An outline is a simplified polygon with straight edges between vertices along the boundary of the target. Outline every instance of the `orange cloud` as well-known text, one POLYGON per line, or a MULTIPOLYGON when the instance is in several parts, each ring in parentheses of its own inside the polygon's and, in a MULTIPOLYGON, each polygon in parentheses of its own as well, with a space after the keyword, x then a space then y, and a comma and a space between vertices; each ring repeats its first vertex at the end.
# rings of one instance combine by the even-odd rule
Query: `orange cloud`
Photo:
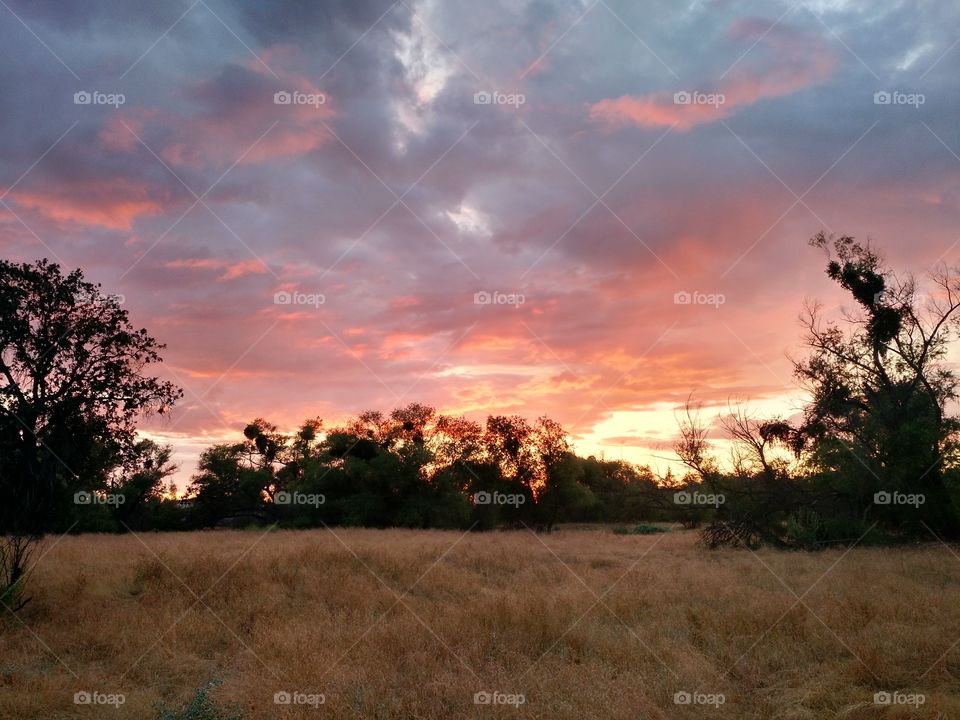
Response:
MULTIPOLYGON (((183 139, 174 142, 164 148, 161 154, 166 161, 177 165, 198 166, 229 163, 236 161, 240 164, 254 164, 277 158, 296 156, 318 148, 330 138, 328 131, 320 125, 312 125, 305 127, 274 127, 258 143, 256 134, 241 134, 231 122, 209 119, 202 119, 185 123, 186 129, 180 134, 183 139)), ((266 131, 270 126, 270 122, 265 121, 260 131, 266 131)))
POLYGON ((136 185, 126 180, 118 180, 62 184, 55 189, 30 191, 14 191, 11 195, 18 205, 36 211, 57 222, 70 222, 91 226, 99 226, 116 230, 130 230, 134 219, 141 215, 157 215, 165 209, 165 205, 157 196, 156 191, 144 185, 136 185))
POLYGON ((590 107, 590 118, 610 126, 634 125, 648 128, 676 126, 679 130, 688 130, 696 125, 718 121, 731 115, 739 108, 751 105, 762 99, 788 95, 828 78, 836 64, 836 56, 823 46, 819 38, 780 27, 772 30, 758 19, 747 19, 732 23, 727 36, 749 47, 757 43, 768 51, 760 68, 749 67, 745 61, 738 63, 730 74, 716 83, 716 89, 697 91, 684 90, 659 92, 636 97, 628 95, 599 101, 590 107))
POLYGON ((225 259, 211 258, 195 258, 170 261, 164 264, 170 268, 179 268, 224 271, 218 278, 219 281, 226 281, 239 278, 251 274, 262 274, 267 272, 267 268, 262 261, 255 259, 233 262, 225 259))
POLYGON ((712 122, 729 116, 735 108, 727 103, 714 105, 707 104, 687 105, 676 104, 673 94, 658 93, 651 95, 638 97, 624 96, 614 99, 606 99, 594 104, 590 109, 591 119, 600 121, 610 126, 635 125, 642 127, 668 127, 675 124, 680 130, 687 130, 697 124, 712 122))

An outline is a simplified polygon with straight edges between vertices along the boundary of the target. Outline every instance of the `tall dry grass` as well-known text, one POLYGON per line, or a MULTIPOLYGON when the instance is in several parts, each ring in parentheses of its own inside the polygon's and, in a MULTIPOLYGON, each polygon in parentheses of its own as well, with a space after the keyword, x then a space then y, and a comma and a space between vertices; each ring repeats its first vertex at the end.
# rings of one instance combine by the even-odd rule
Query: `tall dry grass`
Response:
POLYGON ((50 538, 29 585, 34 599, 19 616, 0 620, 0 718, 156 718, 158 703, 181 705, 208 680, 224 681, 211 694, 220 705, 237 705, 245 718, 682 718, 843 718, 960 717, 960 559, 942 546, 889 550, 855 548, 815 554, 702 550, 688 531, 652 536, 622 536, 599 530, 566 530, 547 536, 523 532, 468 534, 426 531, 339 529, 271 532, 245 531, 50 538), (874 692, 894 690, 926 696, 921 706, 875 705, 874 692), (124 694, 120 707, 74 704, 75 691, 124 694), (273 694, 285 691, 324 695, 323 705, 276 705, 273 694), (521 706, 474 704, 478 690, 524 695, 521 706), (725 696, 723 705, 674 704, 677 691, 725 696))

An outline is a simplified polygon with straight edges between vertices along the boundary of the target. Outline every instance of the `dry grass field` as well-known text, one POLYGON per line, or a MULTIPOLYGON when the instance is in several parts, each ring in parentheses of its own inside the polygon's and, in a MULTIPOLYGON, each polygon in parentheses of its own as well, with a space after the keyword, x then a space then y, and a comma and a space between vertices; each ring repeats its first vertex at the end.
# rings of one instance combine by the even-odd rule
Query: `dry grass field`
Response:
POLYGON ((245 531, 50 538, 31 581, 32 600, 16 619, 7 612, 0 624, 0 718, 157 718, 160 706, 179 710, 206 682, 221 681, 209 695, 226 717, 261 718, 720 718, 960 718, 960 559, 941 545, 893 550, 853 548, 815 554, 703 550, 691 531, 654 535, 616 535, 606 530, 563 530, 548 536, 519 531, 464 535, 457 532, 340 529, 301 531, 245 531), (875 692, 900 692, 889 706, 875 703, 875 692), (75 704, 77 692, 99 693, 92 704, 75 704), (474 702, 477 692, 494 693, 486 705, 474 702), (121 693, 123 704, 102 704, 121 693))

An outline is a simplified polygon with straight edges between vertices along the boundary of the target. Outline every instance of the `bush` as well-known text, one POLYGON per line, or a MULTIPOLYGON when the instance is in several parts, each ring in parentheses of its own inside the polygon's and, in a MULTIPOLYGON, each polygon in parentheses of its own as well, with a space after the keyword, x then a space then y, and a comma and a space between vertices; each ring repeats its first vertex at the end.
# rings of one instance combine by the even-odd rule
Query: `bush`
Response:
POLYGON ((789 516, 786 523, 785 538, 786 543, 802 549, 814 549, 819 547, 822 537, 821 518, 816 512, 807 508, 801 508, 789 516))
POLYGON ((209 696, 210 692, 223 682, 214 680, 199 688, 189 703, 180 710, 160 708, 158 720, 241 720, 242 712, 237 708, 229 710, 219 707, 209 696))
POLYGON ((725 546, 730 547, 756 549, 762 544, 762 537, 751 524, 734 520, 717 520, 708 524, 701 532, 701 542, 710 549, 715 549, 725 546))
POLYGON ((669 528, 650 524, 639 524, 631 528, 620 526, 613 528, 613 533, 620 535, 646 535, 670 532, 669 528))

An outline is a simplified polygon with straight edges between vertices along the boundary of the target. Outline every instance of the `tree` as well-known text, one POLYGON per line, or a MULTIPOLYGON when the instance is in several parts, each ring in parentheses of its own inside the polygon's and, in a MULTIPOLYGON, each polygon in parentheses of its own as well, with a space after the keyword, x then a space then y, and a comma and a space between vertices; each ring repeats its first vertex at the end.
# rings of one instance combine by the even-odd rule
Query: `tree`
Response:
POLYGON ((607 460, 591 457, 578 459, 582 469, 581 481, 589 490, 594 501, 588 506, 576 507, 572 520, 618 522, 633 520, 674 518, 675 514, 675 505, 663 502, 666 487, 672 492, 671 474, 664 478, 662 483, 658 483, 649 468, 640 466, 621 460, 607 460))
POLYGON ((584 481, 585 474, 582 462, 572 451, 566 432, 560 424, 544 416, 539 418, 533 432, 533 445, 537 452, 542 470, 542 483, 538 488, 536 500, 540 524, 550 533, 557 522, 571 518, 575 513, 583 511, 597 501, 584 481))
POLYGON ((752 543, 761 540, 791 547, 821 547, 829 543, 853 542, 872 531, 876 539, 899 540, 960 536, 960 461, 957 419, 949 414, 947 405, 957 398, 958 380, 945 362, 949 344, 960 336, 960 276, 944 266, 934 270, 929 279, 933 292, 924 301, 912 276, 893 273, 877 250, 848 236, 830 238, 820 233, 810 243, 827 254, 826 274, 856 301, 854 310, 845 310, 840 321, 827 320, 819 303, 807 303, 802 319, 807 356, 794 362, 795 373, 811 397, 798 424, 779 419, 760 421, 738 407, 720 422, 733 446, 732 469, 723 470, 708 452, 705 429, 688 406, 676 452, 704 483, 724 494, 725 502, 717 508, 703 534, 707 545, 752 543))
POLYGON ((485 442, 487 451, 493 461, 499 465, 504 477, 514 485, 516 490, 525 494, 532 500, 538 486, 543 480, 542 463, 536 451, 534 430, 524 417, 515 416, 491 416, 487 418, 485 442))
MULTIPOLYGON (((79 269, 63 275, 59 265, 43 260, 33 263, 0 262, 0 498, 0 533, 6 538, 36 538, 69 515, 69 499, 75 488, 102 485, 111 469, 121 464, 135 446, 135 421, 144 414, 166 412, 182 393, 177 387, 146 372, 149 365, 161 362, 160 352, 163 348, 143 329, 135 329, 117 299, 103 294, 100 285, 87 282, 79 269)), ((3 553, 2 588, 20 582, 24 569, 22 552, 3 553)))
POLYGON ((796 374, 813 395, 799 432, 812 447, 812 466, 827 477, 841 480, 832 487, 842 493, 849 513, 864 524, 877 521, 892 532, 929 537, 929 531, 955 537, 960 529, 955 499, 958 422, 947 414, 946 404, 957 397, 957 379, 945 363, 948 346, 960 333, 960 277, 944 266, 929 276, 934 291, 925 302, 919 296, 913 276, 894 274, 870 243, 860 244, 851 237, 828 238, 822 232, 810 242, 828 254, 827 275, 852 296, 858 309, 844 313, 843 325, 823 320, 821 306, 809 304, 803 319, 810 356, 795 363, 796 374), (921 498, 913 503, 896 503, 898 497, 921 498))
POLYGON ((110 491, 116 493, 123 498, 123 502, 117 505, 116 516, 122 527, 148 529, 151 525, 151 521, 167 491, 163 483, 176 472, 179 467, 171 462, 172 448, 168 445, 161 446, 149 439, 143 439, 136 443, 130 459, 111 482, 110 491))
POLYGON ((192 501, 192 513, 195 523, 201 526, 211 526, 226 519, 237 519, 245 523, 264 519, 264 497, 272 481, 272 469, 257 466, 251 463, 249 456, 250 450, 246 443, 213 445, 202 453, 198 465, 198 471, 193 477, 186 496, 192 501))
POLYGON ((706 482, 718 475, 719 469, 715 460, 710 454, 711 450, 710 442, 707 438, 709 429, 702 419, 702 403, 695 403, 691 394, 685 403, 682 416, 677 419, 680 435, 674 446, 674 450, 680 461, 699 477, 701 481, 706 482))

